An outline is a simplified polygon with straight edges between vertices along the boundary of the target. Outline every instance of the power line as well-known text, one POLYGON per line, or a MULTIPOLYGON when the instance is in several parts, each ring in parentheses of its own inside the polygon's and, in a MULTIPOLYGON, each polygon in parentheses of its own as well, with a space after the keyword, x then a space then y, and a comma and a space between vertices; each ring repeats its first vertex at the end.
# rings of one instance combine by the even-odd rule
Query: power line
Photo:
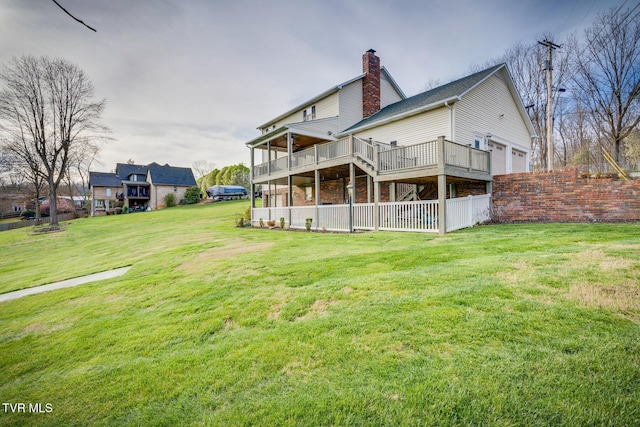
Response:
POLYGON ((97 30, 91 27, 79 19, 74 16, 58 3, 56 0, 52 0, 54 3, 68 15, 76 21, 80 23, 89 29, 95 32, 97 32, 97 30))
MULTIPOLYGON (((562 30, 568 21, 580 0, 576 0, 573 5, 568 15, 565 19, 561 26, 559 28, 557 32, 558 34, 562 30)), ((595 0, 594 0, 594 4, 595 2, 595 0)))

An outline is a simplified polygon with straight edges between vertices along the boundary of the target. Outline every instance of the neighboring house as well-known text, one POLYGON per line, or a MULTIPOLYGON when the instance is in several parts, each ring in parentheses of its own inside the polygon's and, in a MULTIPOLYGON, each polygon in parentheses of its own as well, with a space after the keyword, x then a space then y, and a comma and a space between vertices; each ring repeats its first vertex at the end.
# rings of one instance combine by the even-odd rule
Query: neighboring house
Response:
POLYGON ((164 197, 170 193, 174 193, 176 202, 184 198, 184 194, 187 188, 197 184, 190 168, 174 167, 167 164, 163 166, 153 163, 148 166, 117 163, 115 173, 90 172, 91 215, 95 215, 111 211, 120 206, 127 206, 130 210, 137 211, 149 209, 159 209, 165 207, 164 197))
MULTIPOLYGON (((357 206, 355 211, 367 210, 366 219, 355 218, 355 228, 381 229, 400 229, 393 214, 383 212, 380 204, 425 201, 419 208, 412 206, 408 221, 413 224, 403 229, 446 232, 456 226, 446 225, 450 215, 446 213, 448 204, 464 196, 490 194, 493 175, 529 171, 531 140, 536 133, 504 63, 411 97, 405 96, 373 51, 369 50, 363 56, 363 74, 330 89, 260 126, 261 135, 245 144, 251 149, 252 186, 263 185, 263 210, 258 210, 253 199, 254 218, 285 214, 291 226, 299 226, 297 207, 344 205, 351 199, 357 206), (412 220, 417 216, 421 218, 417 223, 412 220)), ((316 227, 322 227, 322 208, 304 211, 311 218, 316 218, 316 227)), ((398 205, 396 211, 406 209, 398 205)), ((408 217, 403 213, 394 216, 408 217)))
POLYGON ((154 209, 162 208, 166 205, 164 201, 166 194, 174 193, 176 203, 183 199, 186 191, 189 187, 197 185, 193 174, 191 168, 172 167, 167 164, 161 166, 156 163, 152 163, 148 165, 147 180, 150 185, 150 206, 154 209))

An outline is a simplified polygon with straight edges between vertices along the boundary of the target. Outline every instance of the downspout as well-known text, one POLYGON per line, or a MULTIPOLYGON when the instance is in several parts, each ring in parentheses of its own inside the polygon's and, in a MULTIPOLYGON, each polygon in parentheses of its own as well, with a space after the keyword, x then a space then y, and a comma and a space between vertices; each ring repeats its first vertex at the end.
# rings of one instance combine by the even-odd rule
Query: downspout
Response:
POLYGON ((455 141, 455 139, 453 133, 453 110, 451 106, 449 105, 448 101, 445 101, 444 104, 449 110, 449 122, 450 126, 449 133, 449 137, 451 141, 455 141))

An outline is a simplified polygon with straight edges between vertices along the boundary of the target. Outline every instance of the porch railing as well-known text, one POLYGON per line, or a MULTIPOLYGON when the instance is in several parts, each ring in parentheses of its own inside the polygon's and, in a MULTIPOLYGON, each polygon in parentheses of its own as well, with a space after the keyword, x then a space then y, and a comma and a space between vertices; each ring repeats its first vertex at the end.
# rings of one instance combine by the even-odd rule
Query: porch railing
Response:
MULTIPOLYGON (((391 202, 379 203, 377 216, 374 203, 353 204, 352 208, 351 217, 354 229, 365 230, 375 230, 425 232, 439 232, 438 201, 434 200, 421 201, 391 202), (379 221, 376 228, 376 219, 379 221)), ((279 222, 280 218, 285 218, 285 228, 304 229, 307 218, 312 218, 312 230, 341 231, 345 232, 349 231, 349 205, 345 204, 334 205, 258 208, 252 209, 252 219, 254 226, 258 226, 261 218, 265 224, 269 219, 279 222)), ((471 226, 488 219, 489 215, 490 195, 473 196, 451 199, 447 199, 446 231, 452 231, 471 226)))
POLYGON ((490 152, 474 148, 468 145, 462 145, 449 141, 445 141, 445 146, 444 150, 445 154, 445 162, 447 165, 470 169, 477 171, 490 173, 490 152))
MULTIPOLYGON (((341 158, 357 157, 369 164, 380 174, 390 173, 406 169, 437 166, 442 164, 482 172, 490 173, 490 152, 444 140, 444 147, 439 149, 440 140, 431 141, 405 146, 394 146, 353 137, 353 145, 349 137, 335 141, 321 144, 292 153, 290 167, 294 169, 341 158), (440 158, 440 153, 444 153, 444 158, 440 158)), ((254 166, 253 176, 257 177, 289 169, 289 157, 284 157, 254 166)))
POLYGON ((434 166, 438 164, 438 158, 437 141, 431 141, 423 143, 407 146, 402 146, 384 151, 379 152, 378 169, 379 173, 391 172, 403 169, 430 166, 434 166))
POLYGON ((318 156, 318 162, 330 160, 351 155, 350 148, 350 143, 349 138, 344 138, 337 141, 321 144, 317 146, 318 156))

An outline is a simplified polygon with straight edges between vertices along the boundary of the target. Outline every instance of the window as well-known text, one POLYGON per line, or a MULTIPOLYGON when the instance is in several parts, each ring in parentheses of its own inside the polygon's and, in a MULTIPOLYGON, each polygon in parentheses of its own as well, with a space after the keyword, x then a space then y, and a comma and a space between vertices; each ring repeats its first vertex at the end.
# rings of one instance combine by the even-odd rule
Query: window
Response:
POLYGON ((111 188, 106 188, 106 195, 107 197, 111 197, 111 188))
POLYGON ((313 187, 309 186, 305 187, 305 199, 306 201, 310 201, 313 200, 313 187))
POLYGON ((479 149, 486 150, 486 141, 484 135, 483 135, 476 133, 474 139, 474 148, 479 149))
POLYGON ((316 106, 313 106, 309 109, 304 109, 303 112, 303 121, 305 121, 314 120, 316 115, 316 106))

